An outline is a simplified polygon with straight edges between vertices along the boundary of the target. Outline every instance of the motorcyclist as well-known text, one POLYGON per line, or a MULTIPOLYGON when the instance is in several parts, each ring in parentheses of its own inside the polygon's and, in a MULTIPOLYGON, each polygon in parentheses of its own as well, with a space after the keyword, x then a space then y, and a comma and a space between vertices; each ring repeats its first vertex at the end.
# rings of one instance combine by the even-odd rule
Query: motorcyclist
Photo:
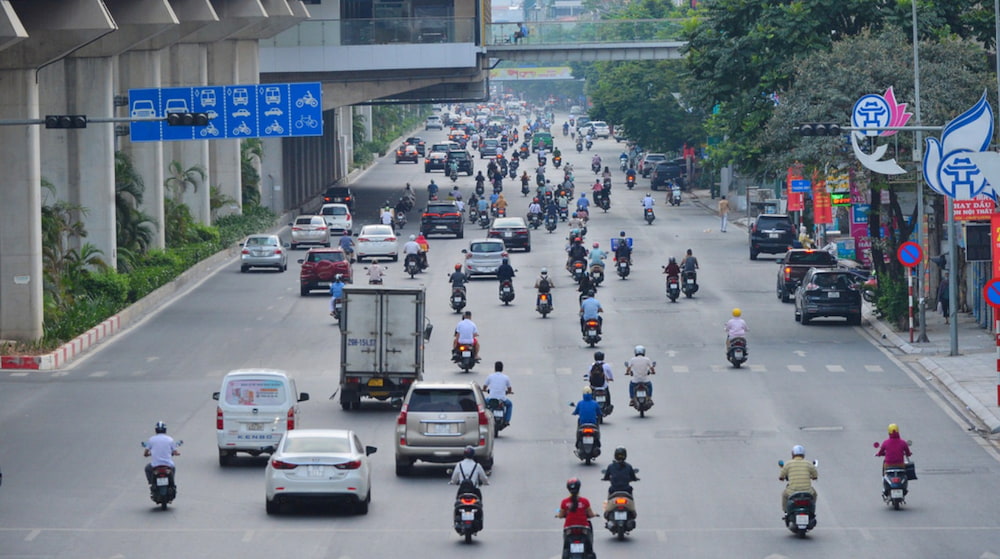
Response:
POLYGON ((404 260, 404 264, 412 259, 416 261, 418 268, 420 268, 421 262, 421 246, 416 240, 416 236, 411 234, 408 241, 403 245, 404 260))
POLYGON ((331 283, 329 291, 331 296, 329 305, 330 311, 330 317, 335 315, 336 302, 343 297, 344 284, 342 280, 342 274, 336 274, 334 281, 331 283))
POLYGON ((697 272, 696 272, 699 267, 698 261, 696 257, 694 257, 691 249, 687 249, 686 254, 681 263, 682 271, 685 272, 689 272, 693 274, 693 277, 697 278, 697 272))
POLYGON ((590 201, 586 197, 586 193, 581 191, 580 197, 577 201, 577 211, 583 211, 587 212, 589 207, 590 201))
POLYGON ((652 399, 653 387, 648 375, 656 374, 653 362, 646 355, 646 350, 644 346, 638 345, 634 347, 634 357, 628 361, 625 374, 632 377, 629 386, 630 406, 636 406, 635 391, 637 386, 642 385, 645 387, 647 395, 647 404, 652 407, 653 403, 652 399))
POLYGON ((594 242, 590 251, 589 254, 590 259, 589 264, 590 267, 599 266, 603 271, 604 265, 604 261, 606 257, 606 253, 600 248, 600 244, 598 242, 594 242))
POLYGON ((421 268, 425 270, 428 266, 427 254, 429 251, 429 243, 422 231, 417 234, 415 241, 420 246, 421 268))
POLYGON ((605 166, 603 171, 601 175, 602 182, 606 182, 610 181, 611 177, 611 172, 608 166, 605 166))
POLYGON ((464 311, 463 318, 456 326, 453 347, 453 351, 457 352, 459 344, 473 345, 473 357, 475 361, 479 361, 479 352, 478 329, 474 322, 471 319, 473 314, 469 311, 464 311))
POLYGON ((490 202, 485 196, 477 201, 477 210, 481 215, 489 212, 490 202))
POLYGON ((392 208, 387 206, 382 209, 380 215, 380 221, 382 225, 393 226, 394 218, 392 208))
POLYGON ((494 205, 497 211, 498 215, 503 215, 505 214, 508 203, 502 193, 499 193, 496 201, 494 205))
POLYGON ((642 204, 644 211, 648 209, 652 209, 655 204, 655 201, 651 195, 648 192, 643 199, 642 204))
POLYGON ((452 190, 448 194, 448 198, 451 200, 462 200, 462 195, 457 184, 452 186, 452 190))
POLYGON ((679 204, 681 196, 681 189, 678 183, 671 181, 667 186, 671 200, 676 200, 679 204))
POLYGON ((453 289, 461 289, 464 295, 466 288, 465 284, 468 282, 468 277, 462 270, 462 266, 459 262, 454 265, 454 272, 449 276, 449 280, 453 289))
MULTIPOLYGON (((735 338, 745 338, 748 331, 747 323, 741 317, 742 313, 739 308, 734 308, 732 311, 732 318, 729 319, 725 325, 725 330, 727 335, 726 344, 726 349, 727 355, 731 341, 735 338)), ((748 351, 746 353, 748 356, 748 351)))
POLYGON ((615 261, 630 261, 632 250, 628 243, 625 231, 621 231, 619 237, 617 245, 615 248, 615 261))
POLYGON ((622 152, 619 156, 620 166, 624 167, 628 165, 629 156, 626 152, 622 152))
POLYGON ((338 242, 339 246, 343 250, 349 261, 353 261, 354 249, 354 242, 351 236, 351 231, 345 230, 338 242))
POLYGON ((527 210, 529 215, 532 214, 541 214, 542 210, 541 206, 537 197, 535 197, 529 205, 527 210))
POLYGON ((900 469, 905 468, 907 459, 911 454, 908 443, 900 437, 899 430, 897 424, 893 423, 888 426, 888 438, 882 442, 875 456, 884 456, 883 471, 891 468, 900 469))
MULTIPOLYGON (((633 495, 633 488, 630 483, 634 481, 639 481, 634 468, 626 461, 627 455, 627 450, 623 447, 617 447, 614 452, 614 461, 604 471, 604 475, 602 480, 610 482, 608 493, 609 496, 615 493, 624 492, 633 495)), ((610 498, 605 505, 605 513, 613 510, 615 505, 610 498)), ((635 512, 634 500, 634 496, 628 506, 628 511, 635 512)))
POLYGON ((511 421, 512 413, 512 402, 506 395, 513 394, 512 385, 508 376, 503 372, 504 366, 502 361, 495 361, 494 372, 489 375, 483 383, 482 388, 487 394, 487 399, 496 399, 504 402, 505 406, 504 421, 509 425, 511 421))
MULTIPOLYGON (((553 280, 549 276, 546 268, 541 268, 539 277, 536 280, 534 287, 539 295, 543 293, 548 294, 549 298, 549 303, 554 306, 551 291, 555 286, 553 280)), ((536 307, 540 298, 536 294, 536 307)))
POLYGON ((553 158, 560 158, 561 160, 561 152, 558 147, 554 147, 553 152, 552 151, 553 158))
POLYGON ((427 188, 429 199, 434 200, 437 196, 439 188, 436 184, 434 180, 432 179, 429 184, 427 188))
POLYGON ((501 286, 506 282, 510 281, 511 283, 515 275, 515 271, 509 262, 509 258, 503 256, 501 265, 497 269, 496 275, 501 286))
POLYGON ((558 203, 553 201, 546 204, 545 208, 546 218, 547 220, 551 219, 554 223, 558 221, 559 215, 559 207, 558 203))
POLYGON ((378 259, 373 259, 370 265, 367 270, 367 274, 369 277, 369 284, 381 284, 383 280, 384 270, 380 265, 378 259))
POLYGON ((489 481, 486 473, 482 466, 475 459, 475 448, 471 446, 466 446, 463 452, 463 460, 456 465, 453 471, 449 484, 454 485, 459 485, 457 496, 466 493, 473 493, 482 501, 481 485, 489 485, 489 481))
POLYGON ((786 507, 789 495, 798 492, 807 492, 812 494, 815 503, 818 496, 816 490, 812 487, 811 480, 818 480, 818 473, 815 465, 804 460, 805 451, 802 445, 795 445, 791 452, 793 458, 782 466, 779 476, 779 481, 787 481, 786 487, 782 494, 781 509, 787 513, 786 507))
MULTIPOLYGON (((576 405, 572 414, 578 416, 578 426, 586 424, 598 425, 599 419, 602 415, 602 411, 600 405, 593 399, 592 388, 587 384, 583 390, 582 398, 576 405)), ((577 428, 576 447, 579 448, 581 441, 581 433, 577 428)), ((600 441, 599 439, 595 441, 595 447, 600 448, 600 441)))
POLYGON ((522 189, 528 186, 530 182, 530 178, 526 170, 524 170, 520 178, 522 189))
POLYGON ((610 382, 614 381, 611 365, 605 361, 605 355, 603 351, 597 351, 593 354, 595 360, 584 375, 584 381, 589 383, 592 389, 604 389, 609 403, 611 398, 610 393, 610 382))
POLYGON ((169 466, 173 470, 169 479, 169 485, 175 485, 175 479, 176 467, 172 457, 179 456, 178 446, 172 437, 167 434, 167 425, 162 421, 158 421, 154 427, 155 434, 147 440, 145 445, 144 456, 151 457, 151 461, 146 465, 145 470, 146 477, 151 490, 154 484, 153 469, 159 466, 169 466))
MULTIPOLYGON (((581 260, 585 260, 587 256, 587 252, 585 248, 582 244, 582 239, 578 236, 571 236, 571 245, 567 248, 568 258, 566 266, 568 270, 572 272, 571 266, 574 261, 581 260)), ((569 225, 572 232, 582 227, 582 224, 575 224, 572 220, 578 220, 574 212, 574 218, 570 220, 569 225)))
POLYGON ((634 182, 635 181, 637 174, 635 169, 634 166, 629 166, 625 173, 626 175, 626 181, 632 180, 630 181, 634 182))
POLYGON ((559 209, 563 210, 568 211, 569 202, 570 198, 568 192, 568 188, 560 191, 556 197, 556 203, 559 209))
POLYGON ((585 298, 580 305, 580 320, 581 332, 585 330, 585 325, 588 320, 598 320, 598 329, 601 330, 603 322, 603 318, 599 314, 603 312, 603 308, 592 292, 585 293, 585 298))
POLYGON ((485 185, 486 177, 483 175, 481 170, 479 170, 475 178, 475 187, 477 191, 483 190, 485 185))
MULTIPOLYGON (((584 552, 586 556, 593 556, 593 540, 592 527, 589 519, 598 516, 593 512, 589 500, 579 496, 581 482, 576 477, 567 481, 566 486, 570 493, 569 497, 563 499, 556 517, 565 519, 564 528, 579 526, 592 528, 586 540, 584 552)), ((563 555, 568 556, 568 540, 564 539, 563 555)))
POLYGON ((448 163, 449 169, 449 177, 455 178, 458 174, 458 162, 453 160, 448 163))

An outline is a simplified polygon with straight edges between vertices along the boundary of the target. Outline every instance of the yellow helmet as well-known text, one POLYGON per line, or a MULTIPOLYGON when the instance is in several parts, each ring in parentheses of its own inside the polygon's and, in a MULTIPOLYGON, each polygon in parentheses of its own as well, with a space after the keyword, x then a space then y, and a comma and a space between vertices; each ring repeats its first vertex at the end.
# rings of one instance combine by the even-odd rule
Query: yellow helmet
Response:
POLYGON ((732 311, 732 316, 735 317, 740 317, 741 315, 742 314, 740 309, 738 308, 734 308, 732 311))
POLYGON ((897 424, 888 424, 888 434, 891 434, 890 435, 894 433, 898 434, 899 430, 897 424))
POLYGON ((583 394, 592 394, 592 387, 589 385, 585 385, 583 389, 583 394))

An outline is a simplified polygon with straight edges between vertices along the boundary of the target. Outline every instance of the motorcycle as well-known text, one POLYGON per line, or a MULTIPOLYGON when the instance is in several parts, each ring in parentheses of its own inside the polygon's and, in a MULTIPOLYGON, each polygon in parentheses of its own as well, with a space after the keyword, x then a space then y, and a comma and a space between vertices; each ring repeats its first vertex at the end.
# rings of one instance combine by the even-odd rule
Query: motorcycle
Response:
MULTIPOLYGON (((883 487, 882 496, 883 500, 887 506, 892 506, 894 510, 899 510, 905 502, 905 498, 908 493, 908 481, 911 479, 916 479, 915 466, 913 462, 908 462, 902 467, 891 467, 884 470, 883 475, 883 487)), ((874 447, 879 448, 881 443, 875 442, 874 447)), ((912 441, 907 441, 907 445, 912 445, 912 441)))
MULTIPOLYGON (((644 417, 646 411, 654 405, 649 394, 646 384, 641 383, 637 383, 634 390, 634 397, 635 403, 631 405, 639 412, 640 417, 644 417)), ((651 375, 655 374, 655 370, 656 362, 654 361, 649 373, 651 375)), ((628 361, 625 362, 626 370, 628 371, 628 361)), ((627 371, 625 375, 631 375, 632 373, 627 371)))
MULTIPOLYGON (((598 425, 589 423, 579 424, 577 431, 577 442, 575 452, 576 456, 588 465, 601 454, 600 443, 600 431, 598 425)), ((576 406, 571 403, 570 406, 576 406)))
POLYGON ((556 229, 557 225, 557 220, 553 217, 551 215, 547 215, 545 222, 545 227, 548 232, 551 233, 556 229))
POLYGON ((737 337, 729 340, 729 347, 727 351, 727 360, 736 368, 740 368, 742 364, 748 359, 747 344, 747 340, 743 337, 737 337))
POLYGON ((400 211, 396 211, 394 218, 394 228, 396 232, 400 230, 407 224, 407 219, 405 213, 400 211))
MULTIPOLYGON (((150 491, 150 497, 153 502, 160 506, 161 510, 166 510, 169 504, 176 498, 177 490, 174 480, 174 468, 170 466, 162 465, 152 468, 153 482, 149 487, 150 491)), ((144 449, 148 450, 149 446, 144 440, 141 444, 144 449)), ((183 441, 177 441, 176 444, 179 447, 183 445, 183 441)))
POLYGON ((551 300, 551 295, 548 293, 539 293, 537 297, 536 309, 545 319, 548 314, 552 312, 553 308, 551 300))
POLYGON ((593 388, 593 395, 594 399, 601 408, 602 414, 598 419, 598 424, 603 424, 604 418, 612 413, 614 408, 613 404, 611 402, 606 388, 593 388))
POLYGON ((490 215, 486 212, 481 212, 479 215, 479 226, 484 229, 488 228, 490 221, 490 215))
POLYGON ((590 319, 585 322, 583 336, 584 341, 591 347, 593 347, 601 341, 601 329, 600 322, 596 319, 590 319))
MULTIPOLYGON (((591 167, 592 171, 596 174, 600 173, 600 163, 596 161, 593 161, 591 167)), ((588 149, 589 151, 589 147, 588 145, 588 149)))
POLYGON ((586 148, 589 152, 591 149, 593 144, 592 140, 587 140, 586 143, 586 148))
POLYGON ((671 205, 675 206, 679 206, 681 202, 681 192, 680 188, 675 186, 671 189, 671 193, 668 201, 671 205))
POLYGON ((556 169, 560 168, 562 161, 562 157, 560 156, 554 156, 553 159, 553 163, 556 169))
POLYGON ((486 401, 486 408, 491 411, 494 419, 494 436, 499 437, 499 432, 508 426, 508 424, 505 419, 506 403, 502 400, 495 398, 488 398, 486 401))
POLYGON ((451 294, 450 303, 451 308, 457 313, 461 312, 467 304, 466 292, 463 288, 454 287, 451 294))
POLYGON ((586 262, 583 260, 574 260, 570 265, 570 271, 572 275, 574 280, 578 283, 586 270, 586 262))
POLYGON ((515 297, 514 289, 511 280, 505 280, 500 283, 499 292, 499 297, 506 307, 515 297))
MULTIPOLYGON (((608 496, 608 505, 605 510, 604 517, 606 521, 605 525, 608 530, 620 540, 623 540, 628 533, 636 528, 636 513, 634 510, 634 503, 632 495, 626 491, 618 491, 608 496)), ((634 470, 638 473, 638 469, 634 470)))
MULTIPOLYGON (((805 537, 807 532, 815 527, 816 523, 815 508, 815 499, 811 492, 795 492, 790 495, 786 501, 784 521, 788 529, 800 537, 805 537)), ((779 467, 783 467, 785 461, 779 460, 779 467)), ((813 461, 814 465, 818 465, 817 461, 813 461)))
POLYGON ((576 149, 578 153, 582 153, 583 149, 583 143, 578 141, 576 144, 576 149))
POLYGON ((475 206, 469 208, 469 222, 472 223, 476 223, 478 220, 479 215, 478 210, 475 206))
POLYGON ((415 277, 416 274, 420 272, 420 268, 419 255, 415 254, 408 254, 404 263, 405 271, 409 275, 411 279, 415 277))
POLYGON ((526 197, 529 193, 530 189, 527 183, 522 183, 521 191, 522 195, 526 197))
POLYGON ((485 186, 483 181, 477 181, 476 184, 475 188, 475 192, 476 196, 480 198, 483 197, 485 190, 485 186))
POLYGON ((541 223, 541 214, 537 213, 528 213, 528 224, 531 228, 536 230, 540 227, 541 223))
POLYGON ((588 525, 578 525, 563 528, 563 552, 562 557, 565 559, 596 559, 596 555, 593 551, 592 544, 592 528, 588 525))
POLYGON ((343 306, 342 299, 340 298, 334 299, 332 315, 335 320, 340 321, 341 314, 343 306))
POLYGON ((590 273, 592 282, 595 288, 601 284, 605 280, 604 271, 604 266, 599 264, 593 264, 590 268, 590 273))
POLYGON ((682 271, 682 288, 683 292, 687 298, 691 298, 699 289, 696 278, 696 272, 692 271, 682 271))
POLYGON ((453 361, 459 365, 463 372, 468 372, 476 365, 476 360, 473 356, 474 348, 472 344, 459 344, 457 349, 453 351, 453 361))
POLYGON ((656 217, 652 208, 644 208, 644 218, 647 224, 651 225, 656 217))
POLYGON ((558 211, 559 215, 559 219, 562 221, 567 221, 569 212, 568 207, 564 207, 560 206, 558 211))
POLYGON ((618 258, 616 264, 616 269, 618 276, 622 279, 626 279, 630 273, 630 260, 626 258, 618 258))
POLYGON ((449 174, 449 178, 454 182, 456 182, 458 177, 458 172, 457 168, 452 168, 449 174))
POLYGON ((635 187, 636 183, 636 178, 634 174, 630 174, 626 176, 626 185, 629 190, 631 190, 635 187))
POLYGON ((627 162, 628 164, 628 160, 625 158, 620 158, 620 169, 621 173, 626 171, 628 167, 627 162))
POLYGON ((466 492, 456 496, 454 507, 454 526, 456 531, 460 536, 464 537, 465 543, 471 543, 473 534, 474 535, 483 529, 483 511, 480 497, 476 493, 466 492))
POLYGON ((606 213, 610 210, 610 199, 609 194, 603 193, 599 196, 598 196, 596 201, 598 206, 606 213))
POLYGON ((676 275, 668 275, 666 281, 666 294, 672 303, 675 303, 680 294, 680 278, 676 275))
POLYGON ((517 158, 513 158, 508 167, 508 175, 511 179, 515 179, 517 176, 517 172, 519 165, 517 158))

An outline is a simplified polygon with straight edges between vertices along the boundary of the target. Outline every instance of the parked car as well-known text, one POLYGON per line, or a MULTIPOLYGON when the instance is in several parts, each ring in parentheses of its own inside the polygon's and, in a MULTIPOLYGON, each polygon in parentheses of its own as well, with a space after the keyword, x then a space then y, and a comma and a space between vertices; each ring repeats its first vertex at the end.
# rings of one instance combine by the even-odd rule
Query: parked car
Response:
POLYGON ((392 227, 388 225, 373 224, 363 226, 356 239, 355 256, 358 262, 365 258, 378 257, 389 257, 394 261, 398 260, 398 244, 396 235, 392 227))
POLYGON ((638 171, 643 178, 648 177, 652 172, 656 164, 662 161, 666 161, 667 159, 666 155, 661 153, 645 153, 640 158, 638 171))
POLYGON ((319 215, 299 215, 293 222, 288 224, 291 228, 291 241, 290 248, 293 250, 304 244, 321 245, 329 247, 331 242, 328 227, 324 218, 319 215))
POLYGON ((516 248, 521 248, 528 252, 531 250, 531 240, 530 231, 523 217, 500 217, 493 220, 488 232, 488 238, 500 238, 507 249, 516 248))
POLYGON ((434 383, 420 381, 413 383, 405 398, 396 422, 395 451, 395 467, 397 476, 403 476, 409 473, 416 460, 435 463, 456 463, 462 460, 465 446, 472 446, 475 450, 477 459, 488 472, 492 468, 494 435, 493 416, 486 411, 484 394, 476 383, 434 383))
POLYGON ((425 123, 425 130, 435 129, 442 130, 443 128, 443 124, 441 116, 437 115, 431 115, 426 118, 425 123))
POLYGON ((267 465, 265 475, 265 501, 267 514, 278 514, 283 504, 290 502, 332 501, 346 504, 359 514, 367 514, 371 500, 371 467, 369 456, 377 451, 376 447, 363 445, 354 431, 339 429, 298 429, 286 432, 267 465))
POLYGON ((671 161, 663 161, 656 164, 650 176, 651 179, 650 188, 655 191, 660 189, 660 187, 666 187, 667 183, 672 181, 683 188, 683 176, 685 169, 682 165, 671 161))
POLYGON ((779 265, 776 288, 777 298, 783 302, 787 302, 810 269, 815 268, 836 268, 838 264, 837 258, 825 250, 809 249, 790 249, 782 258, 777 261, 779 265))
POLYGON ((847 319, 848 324, 861 325, 862 294, 854 277, 847 270, 832 268, 813 268, 807 271, 796 291, 794 301, 795 309, 794 313, 795 319, 805 325, 809 324, 812 319, 818 317, 841 316, 847 319))
POLYGON ((346 204, 324 204, 321 208, 320 213, 325 219, 331 235, 337 234, 341 235, 345 232, 351 232, 353 228, 353 221, 350 209, 346 204))
POLYGON ((352 191, 349 187, 341 186, 330 186, 325 189, 323 200, 324 203, 341 203, 347 205, 352 212, 354 208, 354 197, 352 191))
POLYGON ((458 166, 458 173, 467 173, 467 176, 472 176, 474 173, 474 160, 468 152, 463 150, 453 150, 448 153, 448 164, 450 167, 451 161, 456 161, 458 166))
POLYGON ((303 259, 299 259, 298 263, 302 265, 300 271, 300 296, 306 296, 313 290, 319 289, 328 290, 330 285, 338 274, 341 275, 344 283, 353 283, 352 267, 346 254, 339 248, 313 248, 308 251, 303 259))
POLYGON ((469 248, 462 251, 465 256, 464 273, 468 277, 479 275, 491 275, 495 276, 503 258, 508 255, 504 242, 499 239, 486 239, 470 242, 469 248))
POLYGON ((418 151, 416 146, 411 144, 405 144, 400 146, 396 151, 395 158, 395 163, 397 164, 401 161, 407 161, 417 163, 419 163, 421 155, 418 151))
POLYGON ((280 272, 286 271, 288 257, 285 249, 288 245, 282 243, 278 235, 260 235, 251 235, 241 244, 241 266, 240 271, 244 273, 255 267, 268 267, 275 268, 280 272))
POLYGON ((422 215, 420 231, 426 236, 433 234, 453 234, 458 238, 464 238, 464 225, 462 213, 456 203, 452 201, 429 202, 422 215))
POLYGON ((608 139, 611 135, 611 131, 609 125, 604 121, 591 121, 589 124, 591 132, 592 138, 603 138, 608 139))
POLYGON ((750 228, 750 259, 755 260, 758 254, 762 252, 771 254, 784 253, 792 246, 795 240, 795 229, 790 217, 785 214, 760 214, 754 221, 750 228))

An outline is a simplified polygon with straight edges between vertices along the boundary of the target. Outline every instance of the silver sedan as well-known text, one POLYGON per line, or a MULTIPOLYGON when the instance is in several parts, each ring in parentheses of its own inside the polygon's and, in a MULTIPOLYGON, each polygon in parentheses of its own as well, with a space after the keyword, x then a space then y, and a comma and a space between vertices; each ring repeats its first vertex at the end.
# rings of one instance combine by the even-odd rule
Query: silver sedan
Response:
POLYGON ((280 272, 287 270, 288 257, 285 249, 288 245, 282 243, 278 235, 250 235, 241 246, 241 272, 247 272, 254 267, 264 267, 275 268, 280 272))

